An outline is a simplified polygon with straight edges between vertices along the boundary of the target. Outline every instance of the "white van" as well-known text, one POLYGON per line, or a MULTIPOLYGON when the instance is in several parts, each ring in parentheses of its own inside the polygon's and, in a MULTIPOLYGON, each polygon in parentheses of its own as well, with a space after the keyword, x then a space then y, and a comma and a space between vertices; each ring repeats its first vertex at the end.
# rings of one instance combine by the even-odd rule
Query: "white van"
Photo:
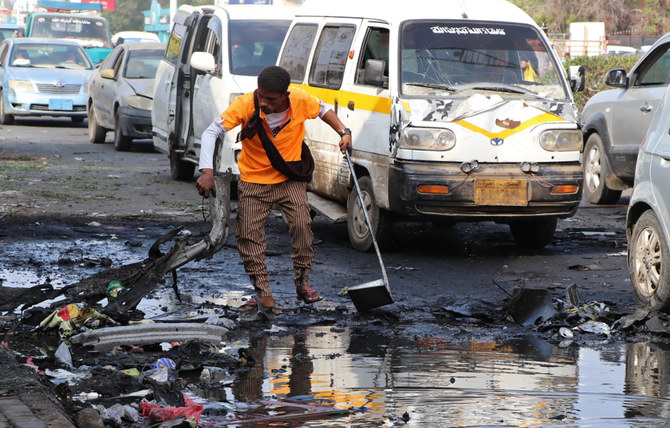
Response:
MULTIPOLYGON (((191 6, 183 5, 176 12, 165 55, 157 70, 154 89, 152 117, 152 129, 154 148, 169 155, 172 179, 190 180, 199 161, 200 139, 203 132, 218 115, 225 110, 231 100, 242 94, 256 89, 257 74, 267 66, 275 64, 279 50, 292 18, 295 7, 283 6, 255 5, 191 6), (207 57, 210 71, 205 73, 191 66, 191 58, 207 57)), ((229 132, 219 146, 218 158, 222 170, 232 169, 233 174, 238 174, 235 154, 242 148, 235 142, 236 132, 229 132)))
MULTIPOLYGON (((571 90, 583 87, 583 68, 571 70, 575 76, 571 89, 558 58, 542 30, 524 11, 503 0, 464 0, 449 2, 437 0, 342 0, 335 3, 308 0, 296 13, 277 62, 291 73, 292 83, 326 102, 353 132, 353 159, 376 237, 380 244, 389 241, 392 220, 474 221, 491 220, 508 224, 518 245, 540 248, 551 241, 558 219, 575 215, 582 193, 580 154, 583 145, 577 110, 571 90)), ((310 185, 310 205, 334 221, 347 221, 350 240, 354 248, 365 251, 373 245, 344 159, 338 148, 338 137, 322 121, 308 121, 305 139, 315 160, 314 178, 310 185)))

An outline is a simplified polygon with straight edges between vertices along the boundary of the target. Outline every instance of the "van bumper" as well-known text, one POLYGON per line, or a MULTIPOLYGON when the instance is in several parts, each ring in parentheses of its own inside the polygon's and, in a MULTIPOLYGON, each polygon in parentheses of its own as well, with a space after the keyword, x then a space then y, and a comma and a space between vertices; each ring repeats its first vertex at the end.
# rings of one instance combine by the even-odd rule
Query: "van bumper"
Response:
POLYGON ((499 164, 480 164, 476 170, 467 174, 461 171, 460 164, 447 163, 397 161, 389 169, 389 203, 391 211, 410 216, 442 216, 498 220, 510 218, 547 216, 565 218, 575 214, 582 196, 583 173, 579 162, 563 163, 541 163, 537 173, 524 173, 517 163, 499 164), (482 193, 475 190, 483 187, 484 180, 494 180, 503 187, 510 183, 523 189, 516 191, 516 197, 508 197, 502 190, 497 198, 495 190, 487 192, 497 200, 482 199, 482 193), (423 193, 418 190, 420 185, 446 186, 448 193, 423 193), (572 193, 556 193, 557 185, 577 186, 577 190, 572 193))

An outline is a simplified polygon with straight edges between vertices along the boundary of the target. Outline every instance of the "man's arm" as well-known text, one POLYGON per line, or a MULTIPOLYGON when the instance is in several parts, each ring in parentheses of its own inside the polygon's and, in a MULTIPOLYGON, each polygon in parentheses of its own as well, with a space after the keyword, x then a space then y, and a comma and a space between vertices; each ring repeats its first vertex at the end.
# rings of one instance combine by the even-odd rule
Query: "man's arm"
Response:
POLYGON ((340 120, 333 110, 329 110, 320 118, 332 128, 342 137, 339 143, 340 150, 343 154, 352 147, 352 137, 350 131, 344 132, 343 131, 348 129, 340 120))
POLYGON ((221 135, 225 134, 226 130, 219 122, 218 117, 203 133, 201 139, 201 146, 199 164, 199 169, 201 173, 200 177, 196 180, 196 187, 199 193, 205 197, 209 197, 210 190, 214 196, 215 191, 213 163, 213 159, 216 142, 221 135))

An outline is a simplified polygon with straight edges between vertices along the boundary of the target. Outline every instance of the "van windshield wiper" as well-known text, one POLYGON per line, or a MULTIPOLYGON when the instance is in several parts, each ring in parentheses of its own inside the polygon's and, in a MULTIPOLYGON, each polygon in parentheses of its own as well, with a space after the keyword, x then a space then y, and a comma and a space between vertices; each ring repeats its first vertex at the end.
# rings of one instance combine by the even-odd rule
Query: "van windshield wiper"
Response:
POLYGON ((420 87, 424 87, 434 89, 440 89, 452 92, 456 92, 458 90, 453 87, 447 84, 432 83, 412 82, 405 82, 406 85, 408 85, 420 87))

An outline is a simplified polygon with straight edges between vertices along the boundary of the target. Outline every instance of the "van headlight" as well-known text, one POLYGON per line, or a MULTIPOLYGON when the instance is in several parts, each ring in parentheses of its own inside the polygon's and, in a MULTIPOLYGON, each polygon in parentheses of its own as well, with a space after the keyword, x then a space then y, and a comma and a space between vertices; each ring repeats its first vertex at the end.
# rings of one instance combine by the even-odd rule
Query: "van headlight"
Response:
POLYGON ((427 129, 407 128, 400 134, 399 148, 407 149, 430 150, 450 150, 455 146, 456 138, 454 133, 450 130, 438 129, 427 129))
POLYGON ((128 106, 134 108, 142 110, 152 110, 152 99, 150 98, 134 95, 136 96, 129 96, 127 100, 128 106))
POLYGON ((550 130, 542 133, 539 140, 541 147, 548 151, 581 151, 583 146, 583 138, 581 130, 550 130))

